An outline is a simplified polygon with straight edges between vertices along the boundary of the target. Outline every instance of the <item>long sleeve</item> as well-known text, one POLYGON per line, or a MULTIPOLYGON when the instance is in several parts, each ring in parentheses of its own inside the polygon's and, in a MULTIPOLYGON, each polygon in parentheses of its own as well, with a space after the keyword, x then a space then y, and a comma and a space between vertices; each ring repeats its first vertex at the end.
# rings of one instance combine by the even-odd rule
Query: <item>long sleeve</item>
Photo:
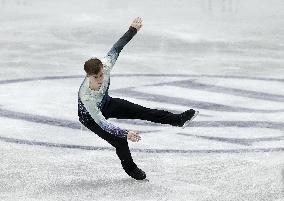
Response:
POLYGON ((128 131, 124 129, 119 128, 119 127, 114 125, 107 121, 98 108, 95 101, 91 98, 89 97, 81 96, 80 98, 85 108, 97 124, 104 130, 109 133, 122 138, 127 138, 127 135, 128 131))
POLYGON ((113 46, 104 58, 101 60, 103 64, 104 76, 103 84, 98 91, 94 91, 89 88, 89 79, 86 77, 79 90, 79 98, 82 105, 81 110, 88 110, 84 113, 89 113, 89 115, 96 123, 100 127, 105 131, 116 136, 123 138, 127 138, 128 131, 112 124, 106 120, 102 113, 100 109, 101 104, 104 98, 108 96, 107 92, 109 87, 110 79, 110 72, 118 57, 120 52, 124 47, 133 37, 137 32, 136 28, 130 26, 128 30, 113 46))
POLYGON ((121 51, 124 47, 134 36, 137 32, 137 29, 131 26, 130 26, 127 32, 115 43, 107 54, 105 58, 109 64, 108 66, 109 70, 111 70, 117 59, 121 51))

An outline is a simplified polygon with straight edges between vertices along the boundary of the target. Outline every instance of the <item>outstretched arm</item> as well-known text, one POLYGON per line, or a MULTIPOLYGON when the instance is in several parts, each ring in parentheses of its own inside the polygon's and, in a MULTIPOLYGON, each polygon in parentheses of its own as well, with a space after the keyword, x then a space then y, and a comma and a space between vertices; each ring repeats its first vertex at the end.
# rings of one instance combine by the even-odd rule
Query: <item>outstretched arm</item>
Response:
POLYGON ((110 65, 110 69, 115 63, 120 53, 123 48, 133 37, 140 29, 142 26, 142 20, 139 16, 132 21, 131 25, 128 30, 113 46, 107 54, 107 56, 106 57, 111 66, 110 65))
POLYGON ((94 120, 99 127, 105 131, 111 134, 122 138, 127 139, 128 130, 124 129, 122 129, 119 127, 114 125, 107 121, 100 110, 96 105, 95 101, 92 98, 86 97, 83 95, 82 94, 80 98, 84 106, 88 112, 94 120))
POLYGON ((114 125, 107 121, 100 111, 97 107, 94 100, 89 99, 82 96, 81 99, 82 102, 85 108, 86 108, 88 112, 101 129, 111 134, 121 138, 127 139, 133 142, 137 142, 141 140, 141 137, 138 132, 134 131, 129 131, 125 129, 121 129, 120 127, 114 125))

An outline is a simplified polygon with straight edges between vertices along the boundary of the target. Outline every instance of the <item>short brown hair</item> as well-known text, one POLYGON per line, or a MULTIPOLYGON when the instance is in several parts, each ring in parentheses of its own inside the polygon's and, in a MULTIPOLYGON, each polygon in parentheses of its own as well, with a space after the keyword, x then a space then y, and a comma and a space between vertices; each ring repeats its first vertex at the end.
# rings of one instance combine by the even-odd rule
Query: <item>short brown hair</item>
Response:
POLYGON ((89 75, 98 74, 102 68, 103 66, 102 62, 98 59, 96 58, 93 58, 89 59, 89 60, 85 62, 84 67, 84 69, 88 76, 89 75))

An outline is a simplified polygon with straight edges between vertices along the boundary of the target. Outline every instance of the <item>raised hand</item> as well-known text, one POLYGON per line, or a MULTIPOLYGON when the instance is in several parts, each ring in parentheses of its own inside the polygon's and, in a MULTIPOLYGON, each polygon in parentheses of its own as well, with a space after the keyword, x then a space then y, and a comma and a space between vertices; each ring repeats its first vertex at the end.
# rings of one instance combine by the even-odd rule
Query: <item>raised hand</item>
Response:
POLYGON ((131 24, 131 26, 137 29, 138 32, 142 26, 142 19, 140 17, 136 17, 131 24))

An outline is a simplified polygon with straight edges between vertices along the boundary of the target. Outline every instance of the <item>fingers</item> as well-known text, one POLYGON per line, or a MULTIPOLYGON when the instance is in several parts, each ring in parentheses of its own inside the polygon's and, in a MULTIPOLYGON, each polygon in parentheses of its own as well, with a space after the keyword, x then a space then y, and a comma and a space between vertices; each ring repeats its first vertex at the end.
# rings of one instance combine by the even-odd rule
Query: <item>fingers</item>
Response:
POLYGON ((130 133, 129 131, 128 138, 128 139, 132 141, 133 142, 137 142, 141 140, 141 139, 140 135, 136 132, 131 131, 130 133))
POLYGON ((136 23, 141 23, 142 22, 142 18, 138 17, 136 17, 133 22, 136 23))
POLYGON ((133 23, 138 23, 138 17, 136 17, 133 21, 133 23))
POLYGON ((130 139, 131 141, 136 142, 140 141, 141 139, 141 137, 137 134, 133 134, 130 139))
POLYGON ((133 142, 136 142, 136 138, 132 135, 131 136, 130 135, 128 139, 133 142))
POLYGON ((136 17, 133 21, 131 25, 133 27, 137 29, 138 32, 142 26, 142 18, 138 17, 136 17))
POLYGON ((134 137, 137 142, 141 140, 141 138, 139 134, 137 132, 136 134, 135 132, 134 137))

